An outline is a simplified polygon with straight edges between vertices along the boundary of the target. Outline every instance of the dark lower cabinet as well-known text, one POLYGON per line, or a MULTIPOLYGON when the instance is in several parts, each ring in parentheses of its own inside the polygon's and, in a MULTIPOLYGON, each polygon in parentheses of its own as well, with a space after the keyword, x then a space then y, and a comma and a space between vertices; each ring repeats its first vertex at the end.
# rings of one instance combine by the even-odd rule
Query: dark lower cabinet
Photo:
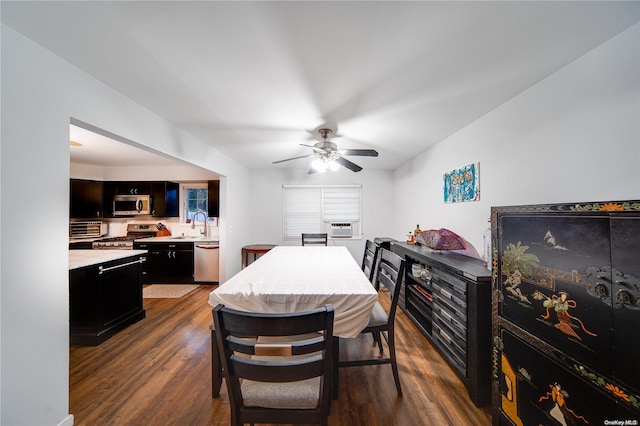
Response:
POLYGON ((143 283, 148 284, 170 283, 173 284, 188 284, 194 282, 194 247, 193 243, 138 242, 134 242, 134 249, 148 250, 147 261, 144 268, 143 275, 143 283))
POLYGON ((392 251, 404 257, 407 263, 404 285, 404 299, 400 299, 399 305, 430 341, 462 380, 467 388, 471 399, 478 406, 488 405, 491 399, 491 273, 484 266, 482 261, 451 252, 435 251, 425 247, 400 243, 391 243, 392 251), (422 273, 413 275, 414 266, 422 273))
POLYGON ((146 255, 135 255, 128 257, 95 265, 70 270, 70 344, 75 345, 95 346, 105 341, 118 331, 144 318, 146 313, 143 308, 142 289, 142 265, 146 255))

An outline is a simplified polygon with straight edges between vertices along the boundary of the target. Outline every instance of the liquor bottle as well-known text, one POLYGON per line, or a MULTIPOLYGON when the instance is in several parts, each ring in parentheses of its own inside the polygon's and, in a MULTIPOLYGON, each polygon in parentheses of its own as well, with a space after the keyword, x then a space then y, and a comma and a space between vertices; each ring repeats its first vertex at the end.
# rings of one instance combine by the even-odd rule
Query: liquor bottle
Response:
POLYGON ((416 229, 414 231, 414 236, 416 236, 421 232, 422 232, 418 223, 416 226, 416 229))

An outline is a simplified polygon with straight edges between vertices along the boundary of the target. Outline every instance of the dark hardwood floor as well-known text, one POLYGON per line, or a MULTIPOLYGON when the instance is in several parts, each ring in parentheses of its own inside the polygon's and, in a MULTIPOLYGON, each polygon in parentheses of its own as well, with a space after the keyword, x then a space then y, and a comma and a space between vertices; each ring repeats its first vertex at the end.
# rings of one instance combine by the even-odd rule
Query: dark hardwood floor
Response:
MULTIPOLYGON (((229 425, 229 407, 226 389, 223 384, 221 398, 211 398, 210 334, 211 308, 207 302, 212 286, 202 286, 180 299, 144 299, 147 317, 122 331, 97 347, 70 347, 70 413, 75 416, 75 425, 229 425)), ((400 309, 397 315, 397 354, 404 397, 397 396, 390 367, 386 365, 348 368, 341 369, 339 399, 332 402, 329 425, 370 426, 408 425, 489 425, 491 421, 489 408, 479 409, 470 400, 464 386, 446 363, 400 309)), ((341 358, 353 357, 359 351, 375 350, 370 336, 361 336, 357 339, 341 340, 341 358)))

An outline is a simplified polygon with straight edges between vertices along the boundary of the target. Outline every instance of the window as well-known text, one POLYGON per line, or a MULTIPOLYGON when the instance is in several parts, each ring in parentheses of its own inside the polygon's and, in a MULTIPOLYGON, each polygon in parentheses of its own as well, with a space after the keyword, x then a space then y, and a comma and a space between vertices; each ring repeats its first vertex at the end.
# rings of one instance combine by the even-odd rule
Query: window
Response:
POLYGON ((283 185, 283 240, 290 240, 299 239, 303 232, 314 233, 330 233, 331 223, 350 223, 352 227, 352 235, 359 239, 361 218, 361 185, 341 185, 321 186, 299 185, 283 185))
MULTIPOLYGON (((194 217, 197 212, 204 212, 208 218, 208 188, 206 183, 183 184, 184 203, 183 206, 183 217, 185 222, 189 221, 193 221, 194 217)), ((198 215, 198 220, 203 220, 202 215, 198 215)))

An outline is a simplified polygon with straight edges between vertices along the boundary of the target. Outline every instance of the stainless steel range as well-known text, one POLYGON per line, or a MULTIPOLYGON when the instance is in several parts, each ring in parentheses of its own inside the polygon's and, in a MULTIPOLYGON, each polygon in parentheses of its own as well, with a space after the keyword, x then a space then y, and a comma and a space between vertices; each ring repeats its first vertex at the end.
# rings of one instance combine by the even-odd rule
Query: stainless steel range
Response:
POLYGON ((127 224, 127 232, 126 236, 110 237, 94 241, 92 245, 92 249, 133 249, 133 244, 134 240, 144 238, 155 237, 158 230, 158 224, 127 224))

